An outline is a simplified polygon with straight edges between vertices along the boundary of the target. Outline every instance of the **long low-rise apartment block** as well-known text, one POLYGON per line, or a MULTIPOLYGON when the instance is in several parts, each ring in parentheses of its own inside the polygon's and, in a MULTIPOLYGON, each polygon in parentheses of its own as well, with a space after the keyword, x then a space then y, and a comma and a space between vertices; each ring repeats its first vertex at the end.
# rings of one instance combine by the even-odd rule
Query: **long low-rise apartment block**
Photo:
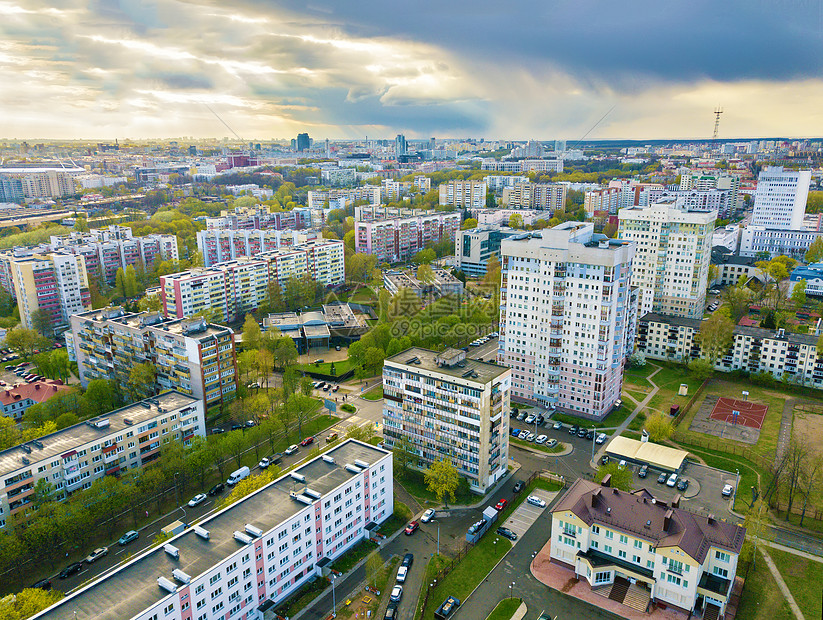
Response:
POLYGON ((201 318, 187 320, 168 318, 159 313, 126 313, 121 307, 111 307, 77 314, 71 317, 71 329, 65 336, 70 359, 77 361, 80 380, 84 388, 91 379, 110 379, 122 386, 128 386, 130 370, 136 364, 151 363, 156 371, 156 391, 171 389, 192 395, 210 405, 233 400, 236 394, 238 378, 234 333, 230 328, 209 323, 201 318))
POLYGON ((203 254, 203 266, 209 267, 215 264, 229 261, 245 257, 255 257, 260 254, 286 247, 291 247, 303 244, 318 238, 318 233, 314 231, 281 230, 275 229, 258 230, 208 229, 197 232, 197 242, 198 250, 203 254))
POLYGON ((58 498, 65 498, 80 490, 89 488, 93 481, 107 475, 118 475, 124 471, 140 467, 159 458, 162 444, 177 440, 187 446, 195 435, 205 436, 205 409, 201 400, 176 391, 171 391, 130 405, 0 452, 0 528, 5 527, 7 517, 28 510, 33 500, 37 483, 42 479, 52 485, 58 498))
MULTIPOLYGON (((792 383, 823 389, 823 356, 819 355, 817 347, 818 335, 793 333, 781 329, 776 330, 735 325, 732 343, 727 351, 716 360, 715 369, 724 372, 740 370, 751 373, 768 372, 778 379, 785 379, 792 383)), ((701 357, 701 348, 696 338, 702 323, 700 319, 692 319, 649 313, 639 319, 636 342, 638 350, 643 351, 647 358, 683 362, 701 357)))
POLYGON ((193 620, 274 618, 274 607, 316 578, 326 576, 336 560, 364 539, 393 513, 393 487, 392 452, 350 439, 164 542, 134 557, 107 574, 71 594, 33 618, 81 620, 193 620))

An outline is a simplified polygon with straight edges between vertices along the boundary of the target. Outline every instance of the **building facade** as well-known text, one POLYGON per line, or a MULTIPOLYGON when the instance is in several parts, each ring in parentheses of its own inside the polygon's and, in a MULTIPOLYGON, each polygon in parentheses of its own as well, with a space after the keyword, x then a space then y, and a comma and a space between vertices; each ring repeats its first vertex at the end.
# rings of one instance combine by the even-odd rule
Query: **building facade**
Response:
POLYGON ((746 531, 743 527, 710 516, 706 517, 680 508, 680 495, 670 502, 660 501, 644 488, 631 493, 610 487, 606 479, 601 485, 579 478, 566 492, 552 510, 551 561, 573 570, 576 578, 585 580, 593 588, 610 589, 609 597, 645 613, 650 602, 676 607, 698 617, 723 617, 731 592, 746 531), (623 597, 617 598, 622 589, 623 597))
POLYGON ((31 405, 42 403, 54 396, 72 390, 69 386, 63 384, 61 380, 37 381, 29 383, 23 383, 0 390, 0 403, 2 416, 10 418, 19 423, 25 413, 31 405))
POLYGON ((318 238, 318 234, 314 231, 282 230, 275 229, 261 230, 208 229, 197 232, 197 242, 198 250, 203 254, 203 263, 205 267, 210 267, 218 263, 226 262, 245 257, 255 257, 262 253, 278 249, 282 247, 292 247, 303 244, 318 238))
POLYGON ((712 235, 716 218, 716 213, 691 212, 685 209, 679 201, 671 200, 657 203, 647 208, 629 208, 620 210, 617 238, 636 243, 636 249, 632 273, 632 285, 639 288, 639 315, 652 312, 688 317, 698 317, 703 315, 710 262, 712 235))
POLYGON ((767 166, 759 173, 751 222, 752 225, 777 230, 798 230, 802 229, 811 178, 811 171, 803 171, 785 170, 780 166, 767 166))
POLYGON ((47 480, 54 488, 56 497, 63 498, 90 487, 93 481, 107 475, 118 475, 126 470, 138 468, 159 458, 162 445, 176 440, 188 446, 195 435, 205 436, 205 411, 202 401, 178 392, 167 392, 155 397, 127 406, 34 440, 0 452, 0 528, 4 527, 8 516, 23 512, 27 515, 39 480, 47 480))
POLYGON ((419 348, 411 348, 385 360, 383 370, 384 412, 384 440, 389 448, 405 440, 413 451, 411 466, 422 469, 443 458, 450 459, 460 476, 467 479, 472 492, 484 493, 506 474, 508 458, 508 418, 511 369, 466 358, 464 352, 448 348, 442 353, 419 348))
POLYGON ((633 338, 636 315, 636 296, 629 285, 636 244, 593 234, 593 224, 568 222, 539 233, 525 234, 503 240, 501 247, 502 261, 498 362, 512 368, 512 396, 589 419, 601 420, 610 413, 621 392, 625 357, 633 350, 633 338))
POLYGON ((748 257, 761 257, 769 259, 782 255, 788 256, 802 262, 805 254, 815 239, 823 235, 821 231, 804 229, 795 230, 773 229, 760 226, 748 225, 741 231, 740 240, 740 255, 748 257))
POLYGON ((489 259, 493 254, 500 258, 500 248, 503 240, 519 233, 513 229, 493 227, 489 226, 457 231, 455 238, 455 267, 467 275, 476 277, 485 275, 487 271, 487 264, 489 259))
POLYGON ((439 205, 448 205, 460 208, 481 208, 485 206, 486 200, 487 187, 485 181, 467 180, 451 180, 439 186, 439 205))
POLYGON ((80 381, 85 388, 91 379, 110 379, 122 386, 128 385, 130 371, 136 364, 151 363, 156 372, 156 391, 175 390, 204 401, 207 406, 233 400, 236 395, 238 377, 234 333, 231 329, 196 319, 190 320, 168 319, 159 313, 126 313, 118 306, 72 315, 71 320, 71 332, 66 334, 66 342, 71 359, 77 362, 80 381))
POLYGON ((431 215, 375 221, 355 222, 355 252, 376 255, 379 261, 395 262, 407 260, 430 244, 445 238, 453 242, 461 221, 461 214, 457 212, 445 213, 440 212, 431 215))
POLYGON ((46 620, 71 617, 77 620, 211 620, 217 618, 244 620, 273 617, 274 608, 309 582, 327 575, 334 562, 363 540, 393 513, 392 453, 354 440, 348 440, 180 533, 160 545, 149 548, 105 576, 77 590, 32 618, 46 620))
POLYGON ((568 188, 565 184, 541 183, 520 183, 503 189, 502 204, 507 207, 541 209, 564 212, 568 188))

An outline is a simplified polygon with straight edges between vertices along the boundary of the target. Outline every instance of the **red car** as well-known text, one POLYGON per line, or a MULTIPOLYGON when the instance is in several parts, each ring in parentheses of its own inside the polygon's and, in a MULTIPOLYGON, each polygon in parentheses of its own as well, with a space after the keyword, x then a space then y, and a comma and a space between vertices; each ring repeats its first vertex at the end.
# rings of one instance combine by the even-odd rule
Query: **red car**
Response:
POLYGON ((304 447, 309 445, 313 443, 314 441, 314 436, 310 436, 305 438, 300 442, 300 445, 304 447))
POLYGON ((411 521, 406 527, 404 531, 406 535, 412 535, 419 527, 419 523, 416 521, 411 521))
POLYGON ((508 500, 504 499, 501 499, 495 506, 496 510, 501 511, 508 505, 508 500))

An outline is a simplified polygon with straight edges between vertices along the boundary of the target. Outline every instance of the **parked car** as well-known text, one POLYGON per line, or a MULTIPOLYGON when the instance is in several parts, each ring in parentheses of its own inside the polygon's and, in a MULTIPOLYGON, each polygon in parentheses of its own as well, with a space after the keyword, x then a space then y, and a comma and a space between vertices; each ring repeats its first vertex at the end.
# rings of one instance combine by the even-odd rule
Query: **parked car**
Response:
POLYGON ((331 384, 327 384, 322 388, 324 392, 328 392, 331 388, 331 384))
POLYGON ((728 484, 727 484, 723 487, 722 491, 722 495, 724 498, 728 498, 732 496, 733 490, 734 490, 732 485, 728 484))
POLYGON ((546 506, 546 501, 536 496, 527 496, 527 503, 543 508, 546 506))
POLYGON ((240 430, 244 427, 243 426, 239 424, 234 423, 231 425, 231 429, 232 431, 236 430, 240 430))
POLYGON ((688 488, 689 484, 689 480, 686 478, 680 478, 677 483, 677 489, 680 491, 686 491, 688 488))
POLYGON ((390 600, 395 602, 399 602, 401 600, 403 592, 403 587, 397 584, 392 590, 390 596, 390 600))
POLYGON ((515 437, 519 436, 520 430, 520 429, 515 428, 511 428, 510 432, 512 436, 516 436, 515 437))
POLYGON ((556 439, 552 438, 548 439, 545 445, 549 448, 552 448, 558 445, 558 441, 556 439))
POLYGON ((411 521, 406 527, 404 531, 405 535, 412 535, 419 527, 419 522, 415 521, 411 521))
POLYGON ((291 444, 284 452, 284 454, 288 456, 298 452, 299 448, 296 444, 291 444))
POLYGON ((536 437, 537 436, 533 433, 529 432, 526 436, 526 441, 534 441, 534 440, 536 437))
POLYGON ((513 488, 513 492, 516 493, 520 492, 524 488, 525 484, 523 480, 518 480, 515 484, 513 488))
POLYGON ((675 487, 678 477, 676 473, 672 473, 668 478, 666 485, 669 487, 675 487))
POLYGON ((314 441, 314 436, 310 436, 305 438, 300 442, 300 446, 305 447, 313 443, 314 441))
POLYGON ((267 469, 270 465, 270 461, 267 457, 263 457, 258 464, 259 469, 267 469))
POLYGON ((207 493, 208 496, 215 496, 223 492, 223 491, 225 487, 223 483, 216 483, 207 493))
POLYGON ((517 541, 517 536, 514 532, 507 528, 503 527, 499 527, 496 531, 497 534, 502 536, 512 541, 517 541))
POLYGON ((400 566, 398 569, 396 577, 396 582, 400 583, 404 583, 406 579, 408 571, 408 567, 400 566))
POLYGON ((459 607, 460 603, 459 599, 453 596, 449 596, 441 605, 435 612, 435 617, 440 618, 447 618, 459 607))
POLYGON ((435 510, 430 508, 426 510, 423 514, 421 518, 422 523, 427 523, 429 522, 434 518, 435 514, 435 510))
POLYGON ((562 429, 562 423, 558 421, 557 421, 553 423, 552 427, 554 430, 558 430, 562 429))
POLYGON ((663 473, 662 473, 658 476, 657 483, 660 484, 665 484, 667 480, 668 476, 664 471, 663 473))
POLYGON ((335 385, 332 389, 331 391, 333 392, 337 392, 339 389, 339 385, 335 385))
POLYGON ((414 557, 412 553, 406 553, 403 558, 402 563, 401 561, 401 566, 410 567, 411 567, 413 563, 414 557))
POLYGON ((207 495, 202 493, 196 495, 188 502, 188 506, 195 507, 207 500, 207 495))
POLYGON ((523 421, 525 420, 527 416, 525 412, 520 412, 519 414, 518 412, 517 419, 519 421, 523 421))
POLYGON ((575 435, 577 434, 579 430, 579 426, 576 424, 572 426, 571 426, 569 430, 569 434, 571 435, 575 435))
POLYGON ((393 602, 390 602, 386 610, 383 620, 397 620, 397 604, 393 602))
POLYGON ((606 442, 607 436, 605 433, 600 433, 599 435, 598 433, 596 440, 595 439, 596 444, 600 445, 606 442))
POLYGON ((340 345, 336 345, 335 348, 336 351, 340 351, 341 350, 341 346, 340 345))
POLYGON ((524 440, 528 437, 529 433, 529 431, 527 430, 521 430, 519 435, 519 439, 524 440))
POLYGON ((547 435, 543 434, 541 434, 535 438, 535 443, 538 444, 545 444, 548 439, 547 435))
POLYGON ((41 589, 47 591, 52 589, 52 584, 50 579, 46 578, 33 584, 30 588, 37 589, 41 589))
POLYGON ((525 419, 525 423, 528 424, 533 424, 536 420, 536 416, 533 414, 529 414, 525 419))
POLYGON ((211 433, 214 434, 219 434, 225 432, 224 429, 223 429, 219 427, 216 427, 212 429, 211 433))
POLYGON ((245 426, 248 428, 253 428, 256 424, 254 420, 247 420, 245 426))
POLYGON ((591 441, 595 440, 595 434, 593 430, 589 429, 586 434, 586 440, 591 441))
POLYGON ((136 530, 132 530, 127 532, 118 540, 118 545, 123 546, 139 538, 139 534, 136 530))
POLYGON ((544 424, 545 420, 544 416, 540 415, 538 415, 536 419, 536 424, 540 425, 541 426, 544 424))
POLYGON ((85 562, 89 564, 94 563, 98 559, 107 555, 108 553, 108 547, 102 547, 96 549, 90 554, 85 558, 85 562))
POLYGON ((641 478, 646 478, 648 471, 648 465, 643 465, 640 469, 637 475, 641 478))
POLYGON ((80 562, 76 562, 69 565, 62 570, 58 575, 60 579, 64 579, 72 575, 81 571, 84 565, 80 562))
POLYGON ((584 428, 580 428, 577 433, 577 436, 580 438, 585 438, 587 434, 587 430, 584 428))
POLYGON ((508 500, 504 499, 499 500, 495 505, 495 510, 501 511, 505 509, 508 504, 508 500))

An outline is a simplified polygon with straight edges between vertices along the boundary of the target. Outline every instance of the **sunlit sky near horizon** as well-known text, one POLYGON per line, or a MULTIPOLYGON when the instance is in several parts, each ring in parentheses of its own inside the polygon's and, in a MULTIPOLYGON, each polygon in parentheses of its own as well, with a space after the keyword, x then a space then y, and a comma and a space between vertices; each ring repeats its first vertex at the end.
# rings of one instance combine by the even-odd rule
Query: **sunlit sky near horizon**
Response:
POLYGON ((823 136, 823 0, 661 3, 648 1, 574 0, 503 2, 361 0, 357 2, 241 0, 0 0, 0 137, 74 139, 155 138, 175 136, 219 138, 230 134, 210 108, 244 139, 289 138, 304 130, 315 138, 392 138, 402 132, 409 138, 485 137, 492 139, 634 139, 711 137, 716 105, 724 107, 719 137, 823 136))

